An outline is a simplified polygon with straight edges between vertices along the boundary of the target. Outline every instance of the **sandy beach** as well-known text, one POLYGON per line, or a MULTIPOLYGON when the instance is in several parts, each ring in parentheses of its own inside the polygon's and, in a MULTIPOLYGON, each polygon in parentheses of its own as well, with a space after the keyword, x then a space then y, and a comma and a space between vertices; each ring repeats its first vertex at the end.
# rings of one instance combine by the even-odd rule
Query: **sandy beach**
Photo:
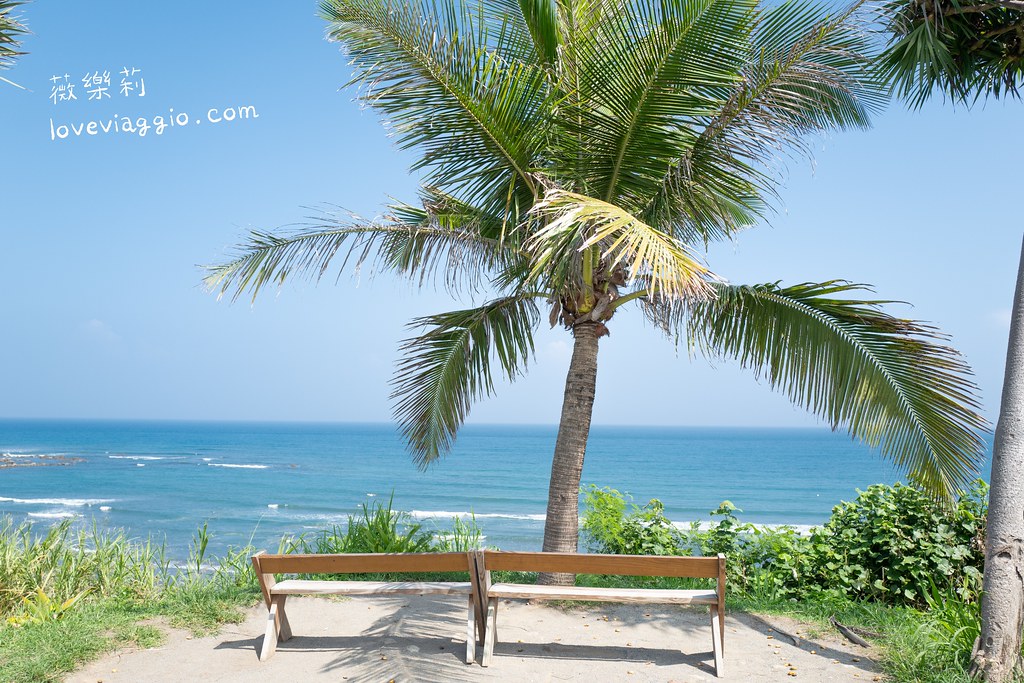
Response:
POLYGON ((296 598, 288 603, 294 638, 279 645, 277 653, 267 662, 258 661, 266 611, 262 606, 249 609, 243 622, 223 628, 217 635, 196 638, 183 631, 168 628, 165 644, 152 649, 114 652, 64 679, 69 683, 137 683, 141 681, 244 683, 264 681, 364 681, 368 682, 547 681, 659 681, 665 683, 803 681, 841 683, 883 680, 869 652, 836 636, 783 618, 736 613, 726 616, 725 678, 714 676, 708 615, 705 609, 650 605, 564 606, 507 602, 499 610, 499 640, 491 666, 480 667, 481 648, 477 648, 477 664, 465 664, 464 603, 459 599, 429 596, 342 599, 296 598))

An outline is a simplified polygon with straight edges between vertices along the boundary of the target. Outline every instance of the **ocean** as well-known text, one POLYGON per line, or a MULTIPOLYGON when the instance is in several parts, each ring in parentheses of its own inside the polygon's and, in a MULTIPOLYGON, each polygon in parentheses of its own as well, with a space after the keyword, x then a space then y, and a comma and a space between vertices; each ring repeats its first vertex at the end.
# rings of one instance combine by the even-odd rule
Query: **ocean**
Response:
MULTIPOLYGON (((275 551, 278 539, 342 525, 366 503, 393 499, 393 508, 408 512, 424 529, 445 531, 454 517, 474 515, 489 545, 507 549, 540 549, 551 459, 556 426, 464 426, 452 453, 425 469, 417 468, 393 425, 381 424, 0 420, 0 515, 44 525, 71 517, 76 524, 126 530, 131 537, 166 542, 169 557, 183 559, 196 529, 206 522, 211 536, 210 553, 249 543, 275 551)), ((901 474, 875 452, 828 429, 795 429, 596 426, 591 433, 582 481, 627 492, 638 505, 656 497, 664 503, 667 516, 675 522, 707 521, 709 512, 728 499, 742 510, 740 520, 765 524, 788 524, 801 528, 826 522, 832 508, 873 483, 899 481, 901 474)))

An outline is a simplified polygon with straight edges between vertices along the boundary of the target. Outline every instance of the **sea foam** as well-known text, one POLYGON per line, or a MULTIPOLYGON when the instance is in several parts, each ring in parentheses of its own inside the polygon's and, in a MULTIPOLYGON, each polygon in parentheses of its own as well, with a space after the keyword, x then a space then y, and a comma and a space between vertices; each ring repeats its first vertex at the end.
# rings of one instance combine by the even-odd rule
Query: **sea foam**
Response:
POLYGON ((6 497, 0 497, 0 503, 8 502, 11 503, 33 505, 59 505, 73 507, 89 506, 115 502, 113 499, 85 499, 63 498, 33 498, 29 499, 6 497))
POLYGON ((238 464, 216 463, 207 463, 208 466, 215 467, 231 468, 250 469, 267 469, 269 465, 251 464, 238 464))
POLYGON ((534 521, 542 521, 546 518, 544 514, 522 514, 500 513, 475 513, 467 511, 460 512, 444 511, 430 511, 414 510, 409 513, 411 517, 419 519, 440 519, 467 518, 474 517, 478 519, 484 518, 507 519, 529 520, 534 521))

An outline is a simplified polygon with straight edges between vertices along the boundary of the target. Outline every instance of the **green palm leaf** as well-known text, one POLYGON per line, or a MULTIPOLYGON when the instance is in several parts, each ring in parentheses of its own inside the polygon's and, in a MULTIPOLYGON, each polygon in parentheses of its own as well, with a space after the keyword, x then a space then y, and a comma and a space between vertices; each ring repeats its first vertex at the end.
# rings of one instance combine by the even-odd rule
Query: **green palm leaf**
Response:
POLYGON ((1024 3, 1019 0, 890 0, 882 8, 889 44, 879 63, 880 73, 896 94, 919 108, 936 92, 944 93, 954 101, 971 102, 987 94, 1020 97, 1019 89, 1024 80, 1024 40, 1021 28, 1024 24, 1024 3))
POLYGON ((532 332, 539 319, 537 307, 530 296, 517 295, 491 301, 478 308, 448 312, 416 319, 409 326, 429 328, 422 334, 405 341, 401 348, 403 355, 394 375, 392 399, 396 402, 395 415, 417 462, 424 466, 449 451, 473 401, 493 393, 492 356, 497 358, 502 374, 511 381, 525 370, 524 365, 534 350, 532 332))
POLYGON ((418 147, 423 153, 415 168, 426 169, 428 182, 494 213, 516 200, 528 206, 536 188, 531 169, 537 148, 544 135, 545 72, 537 65, 507 59, 489 47, 522 43, 522 38, 512 39, 508 23, 495 28, 493 13, 449 0, 415 3, 380 0, 330 0, 321 4, 322 15, 330 22, 329 37, 343 43, 357 74, 352 81, 365 86, 361 99, 388 117, 388 123, 403 148, 418 147))
MULTIPOLYGON (((920 485, 934 495, 949 499, 965 488, 974 475, 984 447, 976 433, 987 425, 974 411, 978 406, 975 386, 968 378, 970 370, 956 351, 940 342, 945 339, 927 324, 892 317, 879 309, 880 301, 836 299, 833 295, 862 290, 862 286, 833 281, 782 288, 777 285, 737 286, 714 283, 717 298, 692 304, 685 314, 675 320, 707 355, 735 358, 790 396, 791 400, 824 418, 834 429, 845 427, 853 436, 886 453, 920 485)), ((653 305, 649 311, 664 323, 666 309, 653 305)))
POLYGON ((205 286, 223 296, 233 289, 232 301, 247 292, 254 298, 267 285, 281 285, 292 275, 311 277, 318 282, 334 264, 339 277, 350 264, 356 271, 373 258, 381 269, 396 271, 422 283, 440 268, 448 285, 455 288, 461 283, 477 284, 489 271, 506 272, 515 267, 515 252, 501 247, 498 240, 484 237, 474 230, 478 225, 470 222, 465 207, 447 206, 447 212, 432 213, 433 205, 419 210, 400 204, 394 208, 408 223, 396 218, 376 223, 354 223, 328 218, 326 223, 297 231, 277 234, 255 231, 238 248, 234 257, 221 264, 206 266, 205 286))
POLYGON ((581 47, 586 77, 582 86, 586 95, 582 112, 566 111, 568 127, 577 119, 585 121, 580 137, 586 153, 585 175, 590 194, 632 210, 642 207, 667 171, 670 163, 691 148, 695 138, 691 125, 696 118, 715 114, 717 102, 713 93, 737 84, 755 6, 754 0, 633 0, 621 11, 632 19, 624 22, 620 13, 608 13, 597 29, 591 32, 581 47))
POLYGON ((22 36, 28 32, 25 26, 14 13, 18 7, 25 3, 21 0, 0 0, 0 69, 9 68, 14 62, 15 58, 24 53, 19 50, 22 36))
POLYGON ((867 127, 869 113, 879 108, 883 101, 880 85, 870 75, 871 44, 857 23, 856 5, 836 16, 823 15, 818 5, 801 0, 793 0, 759 11, 738 84, 723 94, 717 114, 705 120, 693 145, 670 166, 640 214, 648 223, 674 225, 674 234, 686 241, 708 241, 726 237, 762 216, 765 210, 764 195, 774 196, 780 174, 768 171, 778 164, 782 154, 805 150, 803 140, 809 134, 838 128, 867 127))

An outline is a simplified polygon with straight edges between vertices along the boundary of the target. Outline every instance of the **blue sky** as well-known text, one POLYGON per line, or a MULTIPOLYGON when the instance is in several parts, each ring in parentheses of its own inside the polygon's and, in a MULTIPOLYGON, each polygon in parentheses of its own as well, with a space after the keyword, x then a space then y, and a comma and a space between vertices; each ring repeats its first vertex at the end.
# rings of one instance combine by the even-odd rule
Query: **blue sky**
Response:
MULTIPOLYGON (((28 91, 0 82, 0 132, 6 171, 0 227, 0 417, 386 421, 390 416, 388 384, 407 320, 457 306, 441 291, 421 291, 386 277, 342 278, 338 284, 295 282, 256 301, 230 304, 202 291, 199 264, 220 261, 250 228, 270 229, 295 223, 331 204, 373 217, 389 196, 413 200, 416 180, 406 172, 413 156, 396 150, 373 114, 352 102, 353 92, 338 90, 350 74, 336 45, 326 42, 315 2, 216 2, 141 3, 119 0, 61 3, 37 1, 22 9, 32 33, 24 43, 29 53, 3 75, 28 91), (136 119, 187 115, 189 123, 166 127, 162 135, 102 131, 116 114, 136 119), (91 101, 82 77, 110 73, 109 97, 91 101), (68 74, 78 100, 53 102, 53 78, 68 74), (259 115, 217 122, 230 109, 259 115), (122 68, 135 91, 121 92, 122 68)), ((971 110, 935 103, 916 113, 893 104, 867 132, 846 132, 815 141, 815 163, 791 162, 777 217, 712 250, 707 261, 714 271, 735 283, 816 281, 838 278, 873 284, 880 298, 912 302, 890 311, 939 325, 973 365, 989 420, 997 415, 1012 294, 1021 242, 1020 161, 1024 156, 1021 103, 992 102, 971 110)), ((691 359, 644 324, 635 312, 617 314, 601 350, 594 424, 813 426, 818 422, 733 364, 691 359)), ((571 341, 566 331, 542 329, 537 336, 537 356, 527 376, 474 408, 470 422, 557 423, 571 341)))

